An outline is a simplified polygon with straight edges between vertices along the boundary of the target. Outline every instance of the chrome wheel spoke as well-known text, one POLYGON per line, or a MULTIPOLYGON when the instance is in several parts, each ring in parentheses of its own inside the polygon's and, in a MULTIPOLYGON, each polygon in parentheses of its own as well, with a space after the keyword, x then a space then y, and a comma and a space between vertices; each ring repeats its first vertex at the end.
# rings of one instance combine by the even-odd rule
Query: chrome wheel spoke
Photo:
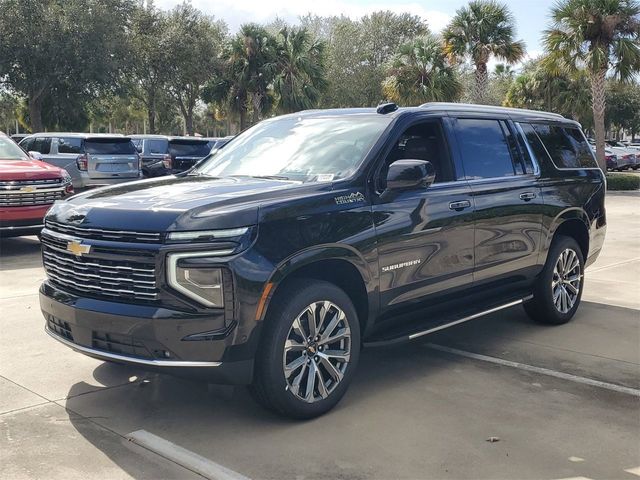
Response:
POLYGON ((564 314, 569 312, 574 306, 579 295, 582 276, 580 261, 576 252, 570 248, 566 248, 559 256, 555 264, 551 284, 554 305, 559 312, 564 314))
POLYGON ((283 371, 289 391, 302 401, 312 403, 328 397, 343 379, 350 360, 351 334, 345 313, 336 305, 329 301, 319 301, 307 306, 293 321, 285 342, 283 357, 283 371))
POLYGON ((578 290, 575 286, 568 282, 565 282, 564 287, 565 285, 565 288, 570 290, 571 294, 576 295, 578 294, 578 290))

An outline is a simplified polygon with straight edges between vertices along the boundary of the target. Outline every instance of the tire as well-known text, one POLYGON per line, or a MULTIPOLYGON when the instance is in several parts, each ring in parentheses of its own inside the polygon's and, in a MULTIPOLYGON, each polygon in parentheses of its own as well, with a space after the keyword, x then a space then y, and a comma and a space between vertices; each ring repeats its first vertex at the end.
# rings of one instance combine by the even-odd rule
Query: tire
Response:
POLYGON ((250 388, 251 393, 260 404, 281 415, 297 419, 308 419, 322 415, 334 407, 345 393, 356 369, 360 351, 360 331, 357 313, 350 299, 341 289, 325 281, 297 279, 295 283, 285 287, 274 299, 265 319, 265 328, 256 357, 254 381, 250 388), (311 309, 315 307, 318 327, 314 340, 309 341, 311 328, 309 322, 311 309), (289 348, 285 354, 285 343, 289 343, 289 348), (312 376, 314 380, 310 387, 309 380, 312 376), (285 374, 286 365, 291 369, 285 374), (307 339, 301 336, 302 331, 307 339), (333 355, 324 353, 331 351, 333 355))
POLYGON ((579 306, 584 286, 584 260, 580 247, 574 238, 561 235, 553 240, 544 269, 536 281, 533 291, 533 299, 524 304, 525 311, 534 321, 544 324, 559 325, 567 323, 575 314, 579 306))

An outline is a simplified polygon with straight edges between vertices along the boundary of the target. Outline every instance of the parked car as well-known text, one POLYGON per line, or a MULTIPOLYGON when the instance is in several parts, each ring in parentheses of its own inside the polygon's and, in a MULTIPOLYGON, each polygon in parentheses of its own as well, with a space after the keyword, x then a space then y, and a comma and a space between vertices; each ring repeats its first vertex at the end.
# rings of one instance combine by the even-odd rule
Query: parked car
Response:
POLYGON ((108 134, 62 133, 38 133, 24 138, 19 144, 26 152, 33 152, 44 161, 69 171, 75 189, 122 183, 141 178, 140 160, 137 151, 130 138, 120 135, 108 134))
POLYGON ((606 142, 611 151, 617 155, 618 170, 629 169, 638 169, 640 166, 640 156, 637 150, 626 146, 620 142, 615 140, 607 140, 606 142))
MULTIPOLYGON (((618 166, 617 157, 610 148, 605 148, 605 153, 606 167, 607 171, 618 170, 618 166)), ((591 148, 595 156, 596 149, 595 145, 591 145, 591 148)))
POLYGON ((131 135, 131 138, 141 158, 142 166, 142 173, 144 177, 154 177, 168 175, 172 169, 172 159, 169 153, 169 137, 162 135, 131 135))
POLYGON ((169 137, 169 148, 168 152, 172 160, 172 173, 179 173, 187 170, 191 168, 199 161, 210 153, 209 142, 207 139, 196 137, 169 137))
POLYGON ((275 411, 296 418, 310 418, 328 411, 341 399, 353 377, 361 348, 409 341, 453 325, 521 304, 536 322, 561 325, 573 317, 581 301, 585 268, 598 258, 606 234, 605 181, 578 123, 555 114, 484 106, 432 103, 400 110, 392 103, 373 109, 316 110, 273 118, 255 125, 186 175, 153 179, 87 192, 52 207, 42 234, 44 264, 47 276, 40 290, 40 302, 48 334, 65 345, 92 357, 178 374, 198 375, 214 383, 249 384, 257 400, 275 411))
POLYGON ((1 237, 38 234, 43 227, 43 219, 46 212, 55 201, 73 194, 73 189, 69 174, 64 170, 34 159, 30 157, 9 137, 0 132, 0 233, 1 237))
POLYGON ((20 133, 18 134, 14 134, 9 137, 16 143, 20 143, 20 141, 24 138, 30 134, 24 133, 20 133))

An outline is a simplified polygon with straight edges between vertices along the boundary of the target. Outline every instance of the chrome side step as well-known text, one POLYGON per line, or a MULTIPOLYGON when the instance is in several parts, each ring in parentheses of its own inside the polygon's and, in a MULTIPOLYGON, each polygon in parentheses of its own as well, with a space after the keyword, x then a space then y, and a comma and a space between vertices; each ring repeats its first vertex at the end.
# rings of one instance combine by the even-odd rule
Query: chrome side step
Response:
POLYGON ((431 328, 395 338, 370 342, 365 342, 364 346, 369 347, 384 346, 411 341, 418 338, 449 328, 453 326, 473 320, 483 316, 521 304, 531 299, 532 295, 529 296, 478 312, 453 321, 436 326, 431 328))

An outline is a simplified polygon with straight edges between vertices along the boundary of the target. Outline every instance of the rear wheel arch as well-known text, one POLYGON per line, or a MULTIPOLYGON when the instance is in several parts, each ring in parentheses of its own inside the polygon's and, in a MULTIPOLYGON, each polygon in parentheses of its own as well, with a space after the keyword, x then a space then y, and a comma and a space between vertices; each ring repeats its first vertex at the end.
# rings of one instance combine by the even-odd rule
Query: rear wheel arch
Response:
MULTIPOLYGON (((584 260, 588 259, 589 247, 589 231, 588 224, 585 218, 584 214, 581 215, 574 215, 567 218, 563 218, 559 219, 548 246, 548 249, 553 242, 553 241, 560 236, 566 236, 575 239, 580 247, 584 260)), ((578 213, 576 210, 574 213, 578 213)))

